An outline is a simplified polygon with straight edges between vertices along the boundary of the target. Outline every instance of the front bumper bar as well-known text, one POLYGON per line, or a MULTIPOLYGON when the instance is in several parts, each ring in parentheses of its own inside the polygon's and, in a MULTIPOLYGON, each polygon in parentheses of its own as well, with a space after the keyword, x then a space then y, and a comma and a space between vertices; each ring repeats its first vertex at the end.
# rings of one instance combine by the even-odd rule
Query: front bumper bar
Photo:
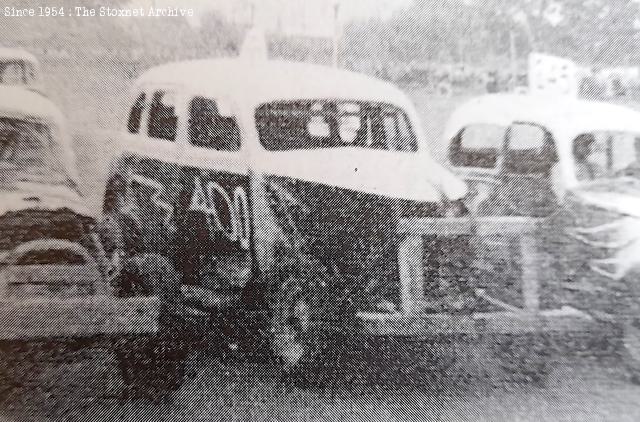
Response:
POLYGON ((158 297, 144 297, 118 298, 107 295, 95 295, 61 299, 47 298, 37 298, 15 301, 0 301, 0 340, 25 340, 60 337, 69 338, 91 337, 101 335, 126 335, 151 334, 158 331, 159 302, 158 297))
POLYGON ((564 307, 556 310, 544 310, 536 313, 503 311, 493 312, 478 312, 470 314, 461 314, 441 313, 410 315, 399 313, 381 313, 359 312, 357 317, 363 331, 366 335, 377 336, 428 338, 439 336, 466 334, 470 335, 548 333, 588 332, 592 330, 596 322, 587 314, 572 307, 564 307))

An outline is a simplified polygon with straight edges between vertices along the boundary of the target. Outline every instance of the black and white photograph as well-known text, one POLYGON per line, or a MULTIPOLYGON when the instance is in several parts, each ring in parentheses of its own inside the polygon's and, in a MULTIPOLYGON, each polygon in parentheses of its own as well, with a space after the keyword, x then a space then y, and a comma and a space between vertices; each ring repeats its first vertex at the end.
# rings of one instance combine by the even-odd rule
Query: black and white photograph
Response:
POLYGON ((287 421, 640 421, 640 0, 0 0, 0 421, 287 421))

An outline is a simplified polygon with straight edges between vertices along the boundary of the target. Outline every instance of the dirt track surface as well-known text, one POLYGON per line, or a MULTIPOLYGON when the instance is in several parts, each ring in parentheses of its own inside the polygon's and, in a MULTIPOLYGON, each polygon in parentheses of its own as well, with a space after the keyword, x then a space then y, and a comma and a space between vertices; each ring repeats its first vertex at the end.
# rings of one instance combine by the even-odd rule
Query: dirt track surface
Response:
POLYGON ((184 386, 167 400, 156 402, 143 398, 125 398, 112 355, 104 347, 77 351, 62 358, 48 357, 49 361, 20 373, 21 387, 1 393, 0 418, 7 421, 36 421, 41 420, 90 421, 210 421, 256 421, 392 421, 523 420, 640 421, 640 388, 627 381, 618 360, 611 356, 600 358, 578 354, 559 356, 550 378, 545 386, 481 377, 472 369, 458 375, 439 378, 391 371, 380 376, 364 371, 348 378, 340 377, 333 383, 322 387, 299 386, 281 378, 274 363, 237 358, 223 359, 201 356, 191 361, 193 373, 184 386))

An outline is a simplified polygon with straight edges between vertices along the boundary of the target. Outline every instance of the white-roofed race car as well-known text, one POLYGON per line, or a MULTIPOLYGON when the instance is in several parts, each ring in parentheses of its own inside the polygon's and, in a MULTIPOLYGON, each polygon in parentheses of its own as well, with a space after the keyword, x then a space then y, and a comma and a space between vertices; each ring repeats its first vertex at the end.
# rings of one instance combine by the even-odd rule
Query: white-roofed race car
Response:
POLYGON ((78 339, 94 339, 101 336, 114 337, 157 333, 158 311, 157 298, 117 298, 110 280, 117 275, 117 268, 107 262, 94 214, 87 208, 77 188, 78 180, 74 155, 66 130, 65 119, 55 105, 41 94, 20 87, 0 86, 0 349, 4 352, 0 361, 3 370, 12 370, 11 359, 22 360, 22 347, 35 347, 43 341, 78 339))
POLYGON ((41 73, 40 64, 36 57, 32 54, 24 50, 15 48, 6 48, 0 47, 0 85, 12 85, 23 86, 32 89, 39 90, 43 90, 43 85, 41 73))
POLYGON ((184 322, 204 317, 211 324, 195 324, 208 330, 232 327, 223 331, 240 343, 265 339, 286 368, 303 368, 321 350, 340 352, 344 345, 326 345, 346 335, 423 339, 454 334, 470 334, 499 325, 502 332, 537 333, 534 324, 518 326, 522 318, 514 313, 495 315, 475 313, 475 296, 469 268, 473 257, 469 248, 470 223, 461 200, 467 192, 465 184, 431 158, 414 108, 402 92, 387 83, 351 72, 307 64, 272 61, 225 59, 174 63, 150 69, 134 83, 128 116, 105 190, 104 213, 123 224, 123 232, 133 234, 125 256, 147 251, 163 255, 180 278, 184 322))
MULTIPOLYGON (((632 374, 637 376, 640 365, 640 331, 638 307, 639 294, 637 273, 640 245, 640 113, 625 106, 565 97, 502 94, 477 97, 460 106, 452 115, 443 135, 448 145, 449 163, 468 183, 471 191, 466 203, 473 216, 480 221, 491 222, 507 219, 528 221, 535 226, 534 235, 538 260, 538 278, 544 281, 543 302, 571 301, 573 305, 587 310, 599 320, 612 321, 623 328, 623 346, 632 374), (575 292, 569 296, 562 288, 575 292)), ((494 270, 504 264, 510 245, 496 243, 493 248, 484 248, 485 264, 494 270)), ((506 277, 496 279, 498 285, 509 282, 506 277)))

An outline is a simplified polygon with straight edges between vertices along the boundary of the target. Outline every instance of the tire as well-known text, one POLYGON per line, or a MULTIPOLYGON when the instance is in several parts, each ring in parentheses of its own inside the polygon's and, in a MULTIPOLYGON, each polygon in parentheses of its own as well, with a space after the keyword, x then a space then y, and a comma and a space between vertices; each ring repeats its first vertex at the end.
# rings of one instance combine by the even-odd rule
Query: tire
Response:
POLYGON ((499 336, 496 340, 494 353, 496 353, 501 365, 502 369, 512 381, 531 383, 542 386, 546 384, 551 370, 551 357, 553 349, 552 344, 548 336, 538 333, 531 334, 511 335, 505 335, 499 336))
POLYGON ((133 217, 120 213, 117 210, 104 215, 97 225, 97 231, 101 241, 105 256, 107 265, 106 274, 107 280, 112 283, 117 279, 127 257, 131 257, 144 251, 144 246, 142 234, 139 225, 133 217))
POLYGON ((239 354, 251 361, 258 361, 263 362, 268 360, 270 356, 270 316, 267 297, 267 289, 264 284, 252 282, 245 287, 242 292, 240 314, 236 325, 237 339, 237 343, 239 354))
POLYGON ((14 343, 10 344, 3 341, 0 345, 0 404, 4 402, 4 399, 10 396, 12 392, 22 386, 25 378, 25 369, 23 364, 21 368, 20 363, 29 362, 29 359, 25 359, 26 353, 21 343, 14 343))
POLYGON ((141 254, 129 259, 124 265, 120 277, 121 284, 128 286, 122 291, 157 295, 160 301, 159 330, 155 335, 125 338, 116 343, 115 354, 127 392, 157 398, 163 397, 178 389, 184 381, 188 348, 184 334, 187 328, 184 316, 184 305, 180 289, 180 277, 168 260, 157 254, 141 254))
POLYGON ((294 277, 290 277, 279 287, 275 297, 273 311, 271 318, 270 340, 271 352, 279 362, 281 371, 285 380, 301 386, 323 386, 336 379, 343 356, 337 352, 348 338, 349 318, 340 319, 336 318, 330 322, 325 318, 336 315, 329 313, 328 306, 319 305, 322 298, 317 298, 307 285, 294 277), (338 323, 343 324, 339 328, 333 325, 338 323), (320 320, 328 323, 320 324, 320 320))

